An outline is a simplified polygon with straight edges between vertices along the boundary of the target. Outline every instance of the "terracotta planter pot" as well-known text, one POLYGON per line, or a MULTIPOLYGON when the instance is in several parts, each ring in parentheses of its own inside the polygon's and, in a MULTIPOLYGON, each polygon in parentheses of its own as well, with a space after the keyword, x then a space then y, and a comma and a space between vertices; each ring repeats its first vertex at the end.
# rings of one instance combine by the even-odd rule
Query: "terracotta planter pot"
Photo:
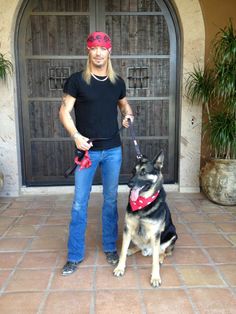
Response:
POLYGON ((213 159, 204 166, 201 171, 200 175, 202 190, 210 200, 216 203, 223 205, 236 205, 236 160, 213 159))

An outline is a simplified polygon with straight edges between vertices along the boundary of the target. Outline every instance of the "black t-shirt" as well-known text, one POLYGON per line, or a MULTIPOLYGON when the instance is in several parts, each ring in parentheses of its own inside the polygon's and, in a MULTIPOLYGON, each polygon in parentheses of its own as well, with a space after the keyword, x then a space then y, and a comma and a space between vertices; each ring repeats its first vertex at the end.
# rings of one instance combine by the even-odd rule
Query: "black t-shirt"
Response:
MULTIPOLYGON (((110 139, 99 141, 94 141, 93 144, 92 150, 99 150, 113 148, 121 145, 120 137, 118 131, 118 124, 117 117, 118 113, 117 108, 118 101, 126 96, 126 88, 123 79, 119 77, 113 85, 109 79, 103 81, 99 81, 92 77, 89 86, 84 80, 82 76, 82 72, 78 72, 71 75, 66 82, 63 89, 64 93, 68 94, 77 99, 74 106, 77 130, 84 136, 91 138, 110 138, 110 139)), ((97 77, 100 79, 103 77, 97 77)))

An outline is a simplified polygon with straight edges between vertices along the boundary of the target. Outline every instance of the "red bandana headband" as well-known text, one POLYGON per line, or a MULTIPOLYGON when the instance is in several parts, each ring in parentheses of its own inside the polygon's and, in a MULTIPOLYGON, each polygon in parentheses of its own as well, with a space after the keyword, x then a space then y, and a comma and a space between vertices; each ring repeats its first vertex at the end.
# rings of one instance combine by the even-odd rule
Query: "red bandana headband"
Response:
POLYGON ((109 36, 105 33, 101 32, 94 32, 90 34, 87 39, 87 47, 90 48, 98 46, 101 47, 105 47, 107 49, 111 49, 112 47, 111 40, 109 36))

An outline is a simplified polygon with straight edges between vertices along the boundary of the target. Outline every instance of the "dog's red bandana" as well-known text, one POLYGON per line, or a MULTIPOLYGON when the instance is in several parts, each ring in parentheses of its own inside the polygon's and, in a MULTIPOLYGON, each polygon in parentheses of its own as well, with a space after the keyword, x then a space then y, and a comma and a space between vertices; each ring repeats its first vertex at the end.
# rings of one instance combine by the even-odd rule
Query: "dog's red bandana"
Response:
POLYGON ((80 159, 76 156, 74 160, 74 161, 77 165, 81 165, 80 166, 79 170, 83 170, 84 168, 88 168, 90 167, 92 163, 91 162, 90 157, 88 153, 88 151, 86 151, 84 157, 83 156, 82 160, 78 160, 80 159))
POLYGON ((153 195, 153 196, 146 198, 145 198, 141 196, 138 197, 135 201, 130 199, 130 202, 129 200, 131 207, 132 211, 135 211, 143 209, 145 207, 150 204, 158 197, 159 193, 159 190, 158 192, 153 195))

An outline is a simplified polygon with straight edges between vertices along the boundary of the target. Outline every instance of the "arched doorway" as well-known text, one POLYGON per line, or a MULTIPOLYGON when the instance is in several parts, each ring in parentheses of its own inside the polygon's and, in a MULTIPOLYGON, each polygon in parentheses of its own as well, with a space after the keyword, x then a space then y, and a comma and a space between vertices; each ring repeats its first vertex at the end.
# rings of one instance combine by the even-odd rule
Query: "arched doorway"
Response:
MULTIPOLYGON (((113 42, 112 58, 114 67, 119 74, 125 79, 127 87, 127 95, 136 115, 135 129, 142 153, 150 157, 155 155, 160 149, 164 150, 166 158, 164 170, 165 182, 170 183, 177 182, 178 150, 178 84, 179 80, 177 67, 179 55, 178 40, 179 35, 177 22, 171 7, 161 0, 145 0, 128 1, 106 0, 102 1, 70 0, 55 1, 51 0, 29 0, 22 11, 19 20, 18 45, 19 85, 21 110, 22 150, 24 184, 28 186, 45 185, 60 185, 72 183, 72 179, 65 179, 63 175, 64 171, 73 160, 73 144, 58 120, 58 113, 63 83, 70 74, 83 68, 86 58, 86 37, 91 31, 98 30, 106 31, 111 37, 113 42)), ((129 131, 124 131, 123 136, 123 164, 121 172, 120 183, 126 183, 135 159, 135 153, 129 131)), ((99 175, 95 181, 99 183, 99 175)))

